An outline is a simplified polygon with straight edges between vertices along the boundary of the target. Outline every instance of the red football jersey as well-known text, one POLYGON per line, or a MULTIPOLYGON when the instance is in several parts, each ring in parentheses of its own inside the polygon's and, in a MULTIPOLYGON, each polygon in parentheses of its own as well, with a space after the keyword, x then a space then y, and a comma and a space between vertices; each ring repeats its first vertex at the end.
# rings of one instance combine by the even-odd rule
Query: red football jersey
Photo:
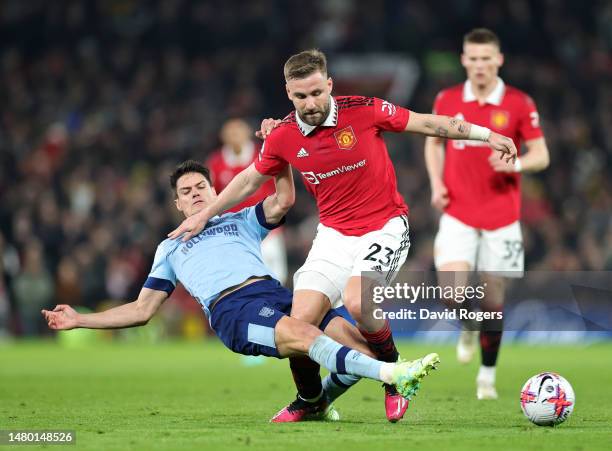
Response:
MULTIPOLYGON (((450 201, 446 213, 475 228, 493 230, 511 224, 520 218, 520 175, 516 173, 497 173, 491 168, 488 159, 492 152, 488 144, 480 141, 462 140, 447 140, 444 166, 443 179, 448 191, 450 201)), ((521 142, 541 137, 542 133, 539 124, 539 118, 535 104, 530 97, 518 89, 506 85, 498 78, 498 84, 483 105, 478 104, 469 81, 442 91, 437 96, 434 105, 434 113, 456 117, 478 125, 487 127, 496 132, 511 138, 520 152, 521 142)))
MULTIPOLYGON (((260 149, 258 144, 250 143, 242 151, 238 157, 231 149, 224 147, 214 152, 209 158, 206 163, 211 172, 211 176, 215 190, 218 194, 223 190, 236 175, 246 168, 256 159, 260 149)), ((227 211, 235 212, 258 203, 275 192, 274 180, 272 179, 263 184, 256 192, 241 203, 227 211)))
POLYGON ((319 211, 321 223, 346 235, 357 236, 382 228, 389 219, 407 213, 408 208, 397 190, 396 175, 381 133, 385 130, 399 132, 404 130, 409 118, 408 110, 377 98, 354 96, 332 97, 330 113, 324 123, 316 128, 304 123, 294 111, 284 119, 265 141, 255 166, 260 173, 267 175, 275 175, 289 163, 300 172, 307 190, 315 197, 319 211))

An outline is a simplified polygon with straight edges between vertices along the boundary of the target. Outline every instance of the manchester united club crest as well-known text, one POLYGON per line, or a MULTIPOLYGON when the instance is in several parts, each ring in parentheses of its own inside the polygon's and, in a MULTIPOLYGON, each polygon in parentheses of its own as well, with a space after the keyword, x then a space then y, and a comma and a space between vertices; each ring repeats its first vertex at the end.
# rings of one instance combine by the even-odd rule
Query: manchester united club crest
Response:
POLYGON ((503 129, 507 127, 509 122, 509 114, 507 111, 499 110, 494 110, 491 114, 491 125, 495 128, 499 129, 503 129))
POLYGON ((334 133, 337 143, 340 149, 345 150, 349 150, 353 148, 357 142, 357 139, 352 126, 348 126, 334 133))

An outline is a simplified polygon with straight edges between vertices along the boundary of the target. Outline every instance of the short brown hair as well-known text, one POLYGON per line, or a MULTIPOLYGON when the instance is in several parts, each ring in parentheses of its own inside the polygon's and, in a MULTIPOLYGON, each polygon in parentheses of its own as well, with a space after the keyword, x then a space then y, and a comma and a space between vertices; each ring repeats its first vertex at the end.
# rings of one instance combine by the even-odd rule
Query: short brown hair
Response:
POLYGON ((298 79, 303 79, 318 71, 327 77, 327 63, 325 54, 317 49, 310 49, 291 56, 286 62, 284 66, 284 72, 285 80, 298 79))
POLYGON ((486 44, 493 44, 499 48, 501 48, 500 41, 498 37, 492 30, 485 28, 476 28, 464 35, 463 43, 486 44))
POLYGON ((211 181, 210 173, 209 169, 200 163, 196 161, 192 160, 188 160, 183 162, 176 166, 173 172, 170 176, 170 183, 171 187, 176 195, 177 180, 182 176, 188 173, 199 173, 203 175, 210 185, 211 181))

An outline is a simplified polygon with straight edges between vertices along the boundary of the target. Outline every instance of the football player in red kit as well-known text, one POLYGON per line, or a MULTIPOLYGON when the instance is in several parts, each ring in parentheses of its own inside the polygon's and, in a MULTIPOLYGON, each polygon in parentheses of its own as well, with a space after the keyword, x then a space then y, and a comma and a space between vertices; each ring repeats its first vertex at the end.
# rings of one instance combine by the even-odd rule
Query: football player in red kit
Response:
MULTIPOLYGON (((525 93, 504 83, 497 73, 503 62, 499 40, 493 32, 487 29, 475 29, 464 37, 461 61, 468 75, 465 83, 441 91, 435 99, 434 113, 453 117, 486 127, 511 138, 518 149, 523 142, 528 152, 512 162, 500 160, 487 142, 468 140, 445 141, 442 137, 427 137, 425 147, 425 154, 432 192, 432 205, 443 212, 434 246, 435 265, 438 271, 456 271, 453 283, 462 284, 467 281, 467 271, 478 270, 487 286, 485 299, 480 306, 487 311, 501 311, 504 297, 504 277, 523 277, 523 243, 520 225, 520 173, 540 171, 548 166, 549 154, 539 123, 539 116, 533 100, 525 93)), ((502 320, 483 320, 479 330, 462 330, 457 349, 457 359, 465 364, 472 359, 480 338, 481 352, 481 365, 477 378, 477 399, 496 399, 495 368, 502 335, 502 320)))
MULTIPOLYGON (((249 166, 256 159, 261 147, 258 142, 254 142, 251 138, 253 132, 247 122, 239 118, 233 118, 226 121, 221 128, 220 137, 222 144, 221 148, 212 153, 205 164, 210 170, 212 180, 216 192, 221 192, 234 177, 249 166)), ((261 244, 261 249, 265 264, 270 268, 280 282, 285 285, 287 277, 287 259, 282 227, 280 227, 271 231, 261 244)), ((254 194, 227 211, 235 212, 257 204, 275 192, 274 181, 271 179, 263 184, 254 194)))
MULTIPOLYGON (((382 361, 395 362, 399 357, 387 320, 373 318, 373 303, 361 299, 362 272, 382 274, 389 284, 405 260, 409 249, 408 208, 397 190, 395 172, 382 137, 385 131, 401 132, 405 131, 454 139, 474 139, 488 142, 499 153, 499 157, 512 161, 517 153, 512 140, 489 130, 452 117, 416 113, 381 99, 356 96, 331 96, 333 81, 328 75, 325 55, 317 50, 308 50, 290 57, 284 67, 287 94, 295 108, 268 136, 255 163, 234 178, 214 203, 198 214, 185 221, 168 236, 175 238, 182 236, 185 241, 202 230, 208 219, 241 201, 288 164, 298 170, 308 191, 315 197, 321 219, 312 247, 305 263, 294 275, 294 294, 292 316, 313 324, 319 322, 329 309, 343 303, 354 319, 373 353, 382 361)), ((274 417, 274 421, 300 421, 319 409, 355 380, 327 378, 335 390, 321 390, 318 366, 313 368, 308 384, 304 380, 306 369, 302 366, 296 379, 298 398, 274 417)), ((385 385, 385 403, 387 418, 396 422, 403 416, 408 404, 392 387, 385 385)), ((368 278, 363 285, 375 283, 368 278)))

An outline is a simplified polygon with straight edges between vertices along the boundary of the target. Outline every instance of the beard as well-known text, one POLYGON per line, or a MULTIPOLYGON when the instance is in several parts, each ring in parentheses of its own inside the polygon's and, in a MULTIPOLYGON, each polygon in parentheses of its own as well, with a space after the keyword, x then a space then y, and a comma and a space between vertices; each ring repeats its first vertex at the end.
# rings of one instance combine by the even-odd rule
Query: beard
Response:
POLYGON ((300 112, 300 118, 307 124, 311 126, 319 126, 325 121, 329 114, 331 106, 331 98, 330 101, 323 109, 312 110, 308 111, 300 112))

